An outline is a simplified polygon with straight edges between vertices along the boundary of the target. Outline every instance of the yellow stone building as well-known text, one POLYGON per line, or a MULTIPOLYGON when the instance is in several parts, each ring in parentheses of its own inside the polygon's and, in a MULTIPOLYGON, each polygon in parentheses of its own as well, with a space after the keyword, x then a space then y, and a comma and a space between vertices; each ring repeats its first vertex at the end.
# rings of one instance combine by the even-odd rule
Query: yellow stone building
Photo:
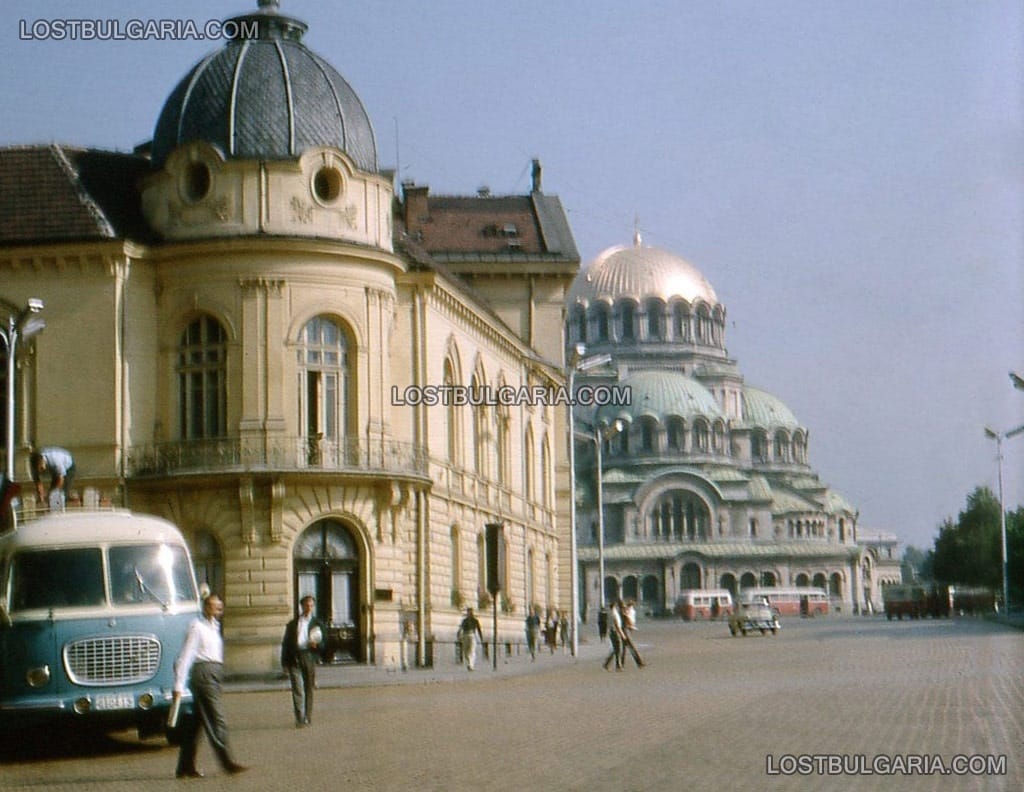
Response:
POLYGON ((87 506, 114 505, 170 518, 191 542, 199 578, 225 595, 228 663, 236 673, 276 669, 281 632, 304 593, 317 595, 319 614, 331 623, 331 660, 382 664, 427 663, 453 636, 464 606, 485 606, 484 525, 504 524, 506 583, 499 610, 502 636, 518 640, 526 606, 569 607, 567 409, 551 400, 523 396, 563 386, 562 311, 580 260, 560 202, 542 191, 539 162, 526 196, 430 196, 428 188, 407 183, 396 197, 392 176, 379 168, 371 121, 348 82, 301 41, 306 26, 264 0, 257 12, 237 18, 239 35, 192 68, 167 99, 150 144, 131 154, 50 145, 0 149, 0 298, 13 307, 41 298, 46 326, 16 358, 16 477, 27 480, 31 446, 65 446, 76 459, 75 497, 87 506))

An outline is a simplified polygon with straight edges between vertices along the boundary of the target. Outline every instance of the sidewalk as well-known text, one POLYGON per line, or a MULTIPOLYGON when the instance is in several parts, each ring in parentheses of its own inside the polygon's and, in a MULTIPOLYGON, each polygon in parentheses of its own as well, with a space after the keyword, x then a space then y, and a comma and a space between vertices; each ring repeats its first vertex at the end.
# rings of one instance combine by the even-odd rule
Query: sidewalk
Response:
MULTIPOLYGON (((594 636, 581 637, 577 658, 573 658, 568 650, 556 649, 554 655, 545 647, 538 651, 536 660, 531 660, 529 653, 525 651, 506 657, 501 652, 495 671, 491 658, 484 656, 482 650, 478 655, 475 671, 469 672, 464 665, 455 663, 454 650, 438 650, 433 667, 420 668, 410 667, 406 670, 363 664, 318 665, 316 683, 317 689, 444 683, 532 674, 583 663, 600 663, 608 652, 607 644, 599 639, 594 628, 594 636)), ((229 675, 224 687, 227 692, 247 692, 281 690, 290 690, 289 680, 281 670, 263 675, 229 675)))

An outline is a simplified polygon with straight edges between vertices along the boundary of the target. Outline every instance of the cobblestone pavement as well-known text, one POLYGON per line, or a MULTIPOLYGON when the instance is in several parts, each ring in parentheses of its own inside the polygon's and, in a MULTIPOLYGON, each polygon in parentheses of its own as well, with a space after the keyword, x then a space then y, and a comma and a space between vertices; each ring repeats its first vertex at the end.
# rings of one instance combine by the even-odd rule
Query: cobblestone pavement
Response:
POLYGON ((394 673, 365 668, 323 668, 312 728, 295 730, 283 682, 272 680, 233 685, 227 703, 232 738, 239 758, 253 769, 233 779, 220 774, 206 745, 199 753, 209 777, 192 781, 173 781, 174 751, 156 742, 139 743, 126 735, 63 743, 53 735, 6 735, 0 754, 0 788, 7 790, 287 790, 328 788, 364 790, 877 790, 1024 790, 1024 633, 1002 625, 971 619, 888 622, 879 618, 834 617, 785 621, 780 635, 732 638, 722 623, 642 622, 639 643, 647 668, 602 671, 605 649, 592 634, 576 660, 567 655, 513 656, 495 672, 482 661, 472 675, 442 655, 434 669, 394 673), (1005 757, 1002 773, 983 775, 882 775, 879 762, 923 761, 948 766, 960 755, 1005 757), (839 761, 860 774, 828 775, 829 764, 839 761))

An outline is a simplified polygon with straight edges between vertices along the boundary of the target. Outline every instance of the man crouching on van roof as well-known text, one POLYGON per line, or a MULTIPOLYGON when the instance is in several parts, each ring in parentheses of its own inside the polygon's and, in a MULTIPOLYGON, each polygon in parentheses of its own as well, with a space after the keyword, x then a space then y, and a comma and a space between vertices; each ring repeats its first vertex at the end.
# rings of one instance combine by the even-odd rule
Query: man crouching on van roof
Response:
POLYGON ((201 733, 205 731, 216 756, 226 772, 236 774, 248 769, 234 760, 228 748, 227 726, 222 700, 223 658, 223 641, 220 625, 224 610, 223 602, 215 593, 204 598, 202 616, 190 624, 181 650, 174 664, 175 675, 173 708, 178 705, 187 683, 193 695, 194 716, 186 725, 181 743, 176 773, 177 778, 201 777, 202 773, 195 767, 195 758, 201 733))
POLYGON ((71 491, 75 473, 75 464, 72 455, 65 449, 57 447, 47 447, 33 451, 30 456, 30 465, 32 478, 35 483, 37 493, 40 503, 53 502, 55 492, 61 493, 62 506, 66 505, 70 499, 71 491), (49 492, 45 491, 43 479, 44 475, 50 479, 49 492))

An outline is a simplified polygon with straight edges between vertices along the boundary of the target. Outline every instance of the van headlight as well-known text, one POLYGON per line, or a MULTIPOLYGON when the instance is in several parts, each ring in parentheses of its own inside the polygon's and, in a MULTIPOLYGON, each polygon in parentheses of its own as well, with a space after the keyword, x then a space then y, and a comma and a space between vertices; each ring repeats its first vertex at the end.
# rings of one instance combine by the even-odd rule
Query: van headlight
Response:
POLYGON ((51 678, 50 670, 48 664, 40 667, 29 669, 26 673, 26 681, 29 686, 33 688, 40 688, 46 686, 49 682, 51 678))

